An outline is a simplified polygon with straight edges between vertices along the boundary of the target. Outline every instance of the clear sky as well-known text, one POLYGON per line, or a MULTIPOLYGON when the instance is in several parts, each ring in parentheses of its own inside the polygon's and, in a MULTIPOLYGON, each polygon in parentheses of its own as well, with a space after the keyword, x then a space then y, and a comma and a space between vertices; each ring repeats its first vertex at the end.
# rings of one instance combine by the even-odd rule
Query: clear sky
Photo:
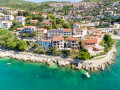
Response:
POLYGON ((79 2, 83 0, 24 0, 26 1, 35 2, 39 2, 52 1, 68 1, 75 2, 79 2))

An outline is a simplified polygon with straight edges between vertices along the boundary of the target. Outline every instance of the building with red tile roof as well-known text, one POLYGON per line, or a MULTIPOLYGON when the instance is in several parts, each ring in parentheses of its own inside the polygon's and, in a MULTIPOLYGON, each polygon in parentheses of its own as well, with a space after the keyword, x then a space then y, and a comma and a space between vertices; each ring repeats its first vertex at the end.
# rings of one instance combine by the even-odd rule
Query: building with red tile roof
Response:
POLYGON ((97 43, 97 39, 93 38, 95 39, 89 39, 81 40, 81 47, 84 48, 89 49, 90 48, 94 48, 97 43))
POLYGON ((64 38, 62 37, 53 37, 52 40, 52 46, 56 46, 58 49, 59 50, 63 50, 64 48, 64 38))
POLYGON ((81 40, 84 39, 84 38, 87 34, 87 27, 83 27, 81 28, 74 28, 73 31, 74 35, 72 36, 81 40))
POLYGON ((79 39, 75 38, 66 38, 65 41, 66 39, 65 43, 65 47, 74 49, 78 49, 79 47, 79 39))
POLYGON ((37 41, 39 45, 40 46, 44 48, 46 50, 50 48, 51 48, 52 45, 51 40, 45 39, 41 39, 37 41))
POLYGON ((44 20, 42 23, 43 26, 50 26, 52 29, 52 22, 51 22, 48 20, 44 20))
POLYGON ((72 29, 66 28, 64 28, 60 29, 63 30, 63 37, 68 36, 68 37, 72 37, 72 29))
POLYGON ((38 37, 42 38, 46 36, 47 34, 47 29, 43 28, 39 28, 37 29, 36 30, 36 37, 38 37))

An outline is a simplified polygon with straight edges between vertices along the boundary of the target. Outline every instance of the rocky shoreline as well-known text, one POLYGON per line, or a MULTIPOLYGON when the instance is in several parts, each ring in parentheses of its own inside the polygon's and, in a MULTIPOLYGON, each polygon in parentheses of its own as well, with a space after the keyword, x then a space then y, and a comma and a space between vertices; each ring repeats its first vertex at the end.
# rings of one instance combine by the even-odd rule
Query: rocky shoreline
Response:
POLYGON ((14 59, 26 61, 37 62, 47 63, 49 65, 53 63, 53 62, 58 64, 59 66, 63 66, 70 65, 74 68, 79 69, 79 70, 83 68, 84 69, 89 70, 87 71, 92 71, 103 70, 110 64, 115 60, 114 53, 115 55, 116 51, 115 44, 112 48, 107 54, 104 58, 97 60, 76 60, 68 58, 66 59, 67 58, 62 58, 58 56, 54 56, 42 55, 35 54, 26 52, 21 52, 10 50, 2 50, 1 48, 0 53, 0 57, 10 57, 14 59))

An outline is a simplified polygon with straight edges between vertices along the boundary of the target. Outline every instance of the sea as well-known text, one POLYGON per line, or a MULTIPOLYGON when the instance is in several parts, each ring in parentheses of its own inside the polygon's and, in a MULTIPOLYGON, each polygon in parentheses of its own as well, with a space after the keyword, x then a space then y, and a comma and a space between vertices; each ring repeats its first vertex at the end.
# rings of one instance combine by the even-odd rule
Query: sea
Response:
POLYGON ((83 70, 75 70, 70 68, 70 66, 64 67, 59 67, 55 64, 53 62, 53 64, 49 66, 43 63, 36 63, 19 61, 8 57, 4 58, 0 58, 0 90, 119 90, 120 86, 120 40, 117 40, 116 43, 116 47, 118 52, 115 56, 116 58, 114 63, 110 65, 108 65, 110 66, 103 71, 91 72, 89 72, 89 73, 91 77, 89 78, 88 78, 84 75, 83 70), (11 65, 6 65, 7 63, 11 63, 11 65))

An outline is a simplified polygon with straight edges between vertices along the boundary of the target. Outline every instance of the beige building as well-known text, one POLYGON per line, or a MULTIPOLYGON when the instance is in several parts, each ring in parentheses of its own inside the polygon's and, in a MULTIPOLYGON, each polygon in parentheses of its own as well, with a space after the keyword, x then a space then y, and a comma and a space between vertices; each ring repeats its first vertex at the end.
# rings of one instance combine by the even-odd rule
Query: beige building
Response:
POLYGON ((38 28, 40 29, 36 29, 36 35, 37 33, 36 37, 41 37, 41 38, 45 37, 45 36, 47 33, 47 29, 43 28, 38 28))

